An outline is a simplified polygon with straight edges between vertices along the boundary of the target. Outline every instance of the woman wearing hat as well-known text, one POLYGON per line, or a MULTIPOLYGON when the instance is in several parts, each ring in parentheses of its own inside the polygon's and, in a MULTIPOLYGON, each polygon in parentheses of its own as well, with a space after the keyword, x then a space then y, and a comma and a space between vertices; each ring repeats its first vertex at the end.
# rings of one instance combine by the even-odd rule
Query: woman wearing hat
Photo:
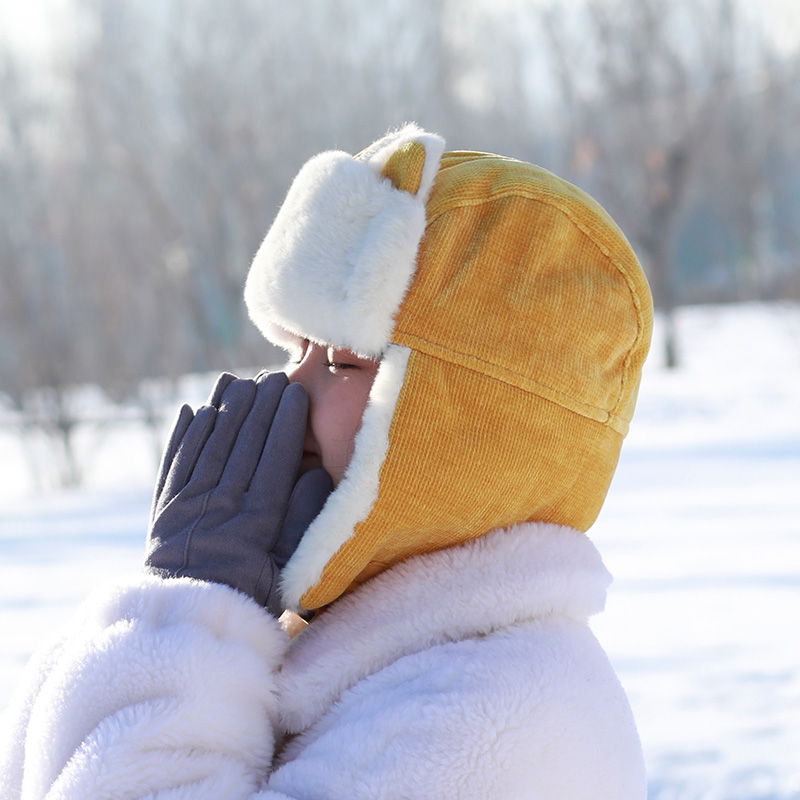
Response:
POLYGON ((646 787, 641 750, 628 701, 587 620, 602 609, 610 577, 586 533, 602 506, 632 414, 652 326, 651 298, 644 275, 627 241, 607 214, 584 193, 541 168, 495 155, 444 151, 444 140, 410 124, 356 155, 323 152, 303 166, 253 263, 244 294, 251 317, 267 338, 290 351, 287 371, 245 380, 222 376, 205 408, 182 411, 167 447, 154 503, 144 575, 92 597, 67 634, 34 660, 6 718, 0 757, 0 798, 281 798, 528 798, 644 800, 646 787))

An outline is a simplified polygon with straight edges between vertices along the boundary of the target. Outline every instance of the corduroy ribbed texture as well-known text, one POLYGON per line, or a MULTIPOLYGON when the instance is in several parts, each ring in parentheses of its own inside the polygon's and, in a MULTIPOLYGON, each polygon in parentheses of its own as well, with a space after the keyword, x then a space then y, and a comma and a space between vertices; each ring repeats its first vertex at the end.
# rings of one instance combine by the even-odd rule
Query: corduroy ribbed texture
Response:
POLYGON ((393 185, 398 189, 415 195, 419 190, 426 159, 426 152, 424 146, 417 142, 409 142, 401 147, 391 155, 382 169, 381 174, 392 181, 393 185))
POLYGON ((318 609, 352 586, 411 554, 435 550, 517 522, 537 519, 585 530, 593 523, 605 498, 632 414, 652 326, 652 305, 645 277, 626 239, 601 207, 584 193, 543 169, 505 158, 473 153, 445 153, 427 208, 427 224, 414 281, 398 313, 392 340, 411 349, 407 373, 391 425, 389 448, 381 470, 378 495, 370 515, 357 525, 353 535, 328 563, 318 584, 303 595, 303 607, 318 609))

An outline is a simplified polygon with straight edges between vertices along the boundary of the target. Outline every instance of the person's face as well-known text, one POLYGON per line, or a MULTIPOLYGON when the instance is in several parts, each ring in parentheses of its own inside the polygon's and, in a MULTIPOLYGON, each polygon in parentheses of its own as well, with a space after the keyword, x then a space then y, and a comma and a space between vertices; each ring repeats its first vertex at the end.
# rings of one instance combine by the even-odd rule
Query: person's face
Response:
POLYGON ((291 382, 301 383, 307 392, 309 401, 309 420, 300 472, 321 466, 329 473, 336 487, 340 482, 353 454, 355 436, 360 427, 363 413, 378 366, 378 361, 359 357, 348 350, 322 346, 305 341, 296 360, 287 366, 286 373, 291 382))

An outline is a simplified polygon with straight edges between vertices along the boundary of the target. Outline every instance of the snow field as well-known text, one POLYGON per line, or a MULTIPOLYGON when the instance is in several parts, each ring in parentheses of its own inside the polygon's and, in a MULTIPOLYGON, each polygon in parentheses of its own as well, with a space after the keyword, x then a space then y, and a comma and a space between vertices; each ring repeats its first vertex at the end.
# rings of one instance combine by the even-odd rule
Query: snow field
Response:
MULTIPOLYGON (((590 533, 615 577, 606 610, 593 623, 631 699, 647 758, 651 800, 783 800, 800 799, 800 306, 752 305, 680 309, 677 319, 682 366, 670 372, 662 367, 662 324, 657 320, 652 354, 645 371, 638 408, 606 505, 590 533)), ((155 467, 149 441, 134 424, 79 443, 93 452, 85 489, 70 493, 32 494, 23 451, 15 437, 0 428, 0 707, 4 708, 31 652, 64 623, 93 586, 139 568, 155 467)), ((188 383, 181 398, 198 405, 212 384, 213 375, 188 383)))

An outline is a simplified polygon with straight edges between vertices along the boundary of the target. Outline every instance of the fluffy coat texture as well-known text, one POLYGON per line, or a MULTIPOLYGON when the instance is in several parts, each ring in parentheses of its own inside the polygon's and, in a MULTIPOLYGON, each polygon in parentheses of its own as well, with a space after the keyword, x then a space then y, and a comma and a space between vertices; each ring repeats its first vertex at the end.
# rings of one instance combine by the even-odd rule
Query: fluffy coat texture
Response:
POLYGON ((551 525, 530 523, 398 564, 339 601, 290 642, 275 620, 248 599, 225 587, 189 581, 143 578, 92 599, 66 636, 33 661, 5 720, 0 752, 1 800, 87 800, 95 798, 314 800, 401 798, 551 798, 561 800, 640 800, 646 796, 641 752, 627 700, 586 619, 601 610, 610 578, 591 542, 580 532, 551 525))

